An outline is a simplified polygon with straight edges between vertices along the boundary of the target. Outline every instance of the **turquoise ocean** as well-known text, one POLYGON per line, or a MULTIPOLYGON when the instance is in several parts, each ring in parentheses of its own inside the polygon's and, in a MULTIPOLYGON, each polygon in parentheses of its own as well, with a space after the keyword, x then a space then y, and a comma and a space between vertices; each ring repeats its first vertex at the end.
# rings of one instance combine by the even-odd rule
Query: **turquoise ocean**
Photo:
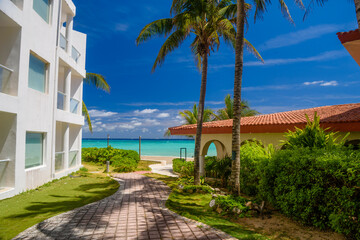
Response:
MULTIPOLYGON (((180 157, 180 148, 186 148, 187 157, 193 157, 194 151, 195 141, 191 139, 190 140, 186 139, 141 139, 141 154, 144 156, 169 156, 180 157)), ((110 139, 109 143, 112 147, 120 149, 132 150, 139 151, 139 139, 110 139)), ((107 146, 107 139, 82 139, 82 148, 95 147, 102 148, 107 146)), ((214 145, 215 144, 211 144, 208 151, 208 156, 216 156, 216 149, 214 145)), ((183 157, 185 152, 182 150, 183 157)))

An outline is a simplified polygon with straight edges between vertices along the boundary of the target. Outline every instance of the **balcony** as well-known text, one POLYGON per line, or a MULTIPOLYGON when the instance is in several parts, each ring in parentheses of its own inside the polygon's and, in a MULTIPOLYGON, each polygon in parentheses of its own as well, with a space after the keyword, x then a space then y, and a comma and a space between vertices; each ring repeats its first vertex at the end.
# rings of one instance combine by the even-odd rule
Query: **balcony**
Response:
POLYGON ((69 154, 69 168, 75 167, 77 164, 78 152, 80 151, 76 150, 72 150, 74 151, 70 151, 69 154))
POLYGON ((13 71, 13 70, 6 67, 0 64, 0 92, 8 94, 10 93, 8 89, 9 89, 11 73, 12 75, 13 71))
POLYGON ((56 173, 64 169, 65 168, 64 159, 64 152, 56 152, 55 155, 55 171, 56 173))

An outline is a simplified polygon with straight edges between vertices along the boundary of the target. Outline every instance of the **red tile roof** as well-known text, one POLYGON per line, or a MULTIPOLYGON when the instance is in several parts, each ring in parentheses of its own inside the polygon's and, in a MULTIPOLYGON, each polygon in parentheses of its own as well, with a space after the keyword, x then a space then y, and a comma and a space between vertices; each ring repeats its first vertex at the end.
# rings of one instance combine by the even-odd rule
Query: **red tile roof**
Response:
POLYGON ((355 41, 356 40, 360 40, 360 33, 359 29, 358 29, 347 32, 338 32, 337 35, 342 44, 346 43, 347 42, 355 41))
MULTIPOLYGON (((327 106, 284 112, 247 117, 243 117, 241 120, 241 133, 279 133, 294 129, 294 127, 305 127, 306 121, 305 113, 312 119, 316 111, 320 118, 320 122, 323 127, 329 127, 335 131, 342 131, 346 132, 351 131, 360 131, 360 103, 356 103, 354 104, 348 104, 327 106)), ((228 120, 223 120, 203 123, 203 134, 222 133, 231 133, 232 129, 232 119, 228 120)), ((172 135, 181 135, 196 134, 196 124, 185 125, 169 128, 172 135)))

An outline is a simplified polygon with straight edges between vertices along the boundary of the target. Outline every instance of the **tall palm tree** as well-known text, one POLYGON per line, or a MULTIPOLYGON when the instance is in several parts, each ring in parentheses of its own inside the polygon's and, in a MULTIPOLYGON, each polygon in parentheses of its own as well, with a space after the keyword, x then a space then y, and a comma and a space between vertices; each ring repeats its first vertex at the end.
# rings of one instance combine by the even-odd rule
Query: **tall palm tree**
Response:
MULTIPOLYGON (((94 73, 86 73, 86 77, 87 78, 83 79, 84 83, 91 85, 93 85, 98 89, 100 89, 106 92, 110 93, 110 87, 105 78, 103 75, 94 73)), ((84 101, 82 101, 82 113, 84 116, 88 125, 90 131, 92 134, 92 126, 90 116, 84 101)))
MULTIPOLYGON (((231 97, 229 93, 225 98, 225 108, 221 109, 220 108, 217 112, 216 119, 219 120, 233 119, 234 117, 234 111, 233 104, 234 106, 234 101, 231 97)), ((241 117, 254 116, 258 114, 260 113, 255 110, 250 108, 249 103, 246 101, 241 101, 241 117)))
MULTIPOLYGON (((220 38, 223 38, 224 42, 234 46, 236 31, 230 20, 226 17, 233 5, 230 0, 173 0, 172 6, 170 12, 173 17, 157 20, 145 26, 141 31, 136 41, 137 44, 144 42, 155 36, 165 35, 167 37, 159 52, 152 69, 154 71, 158 64, 161 65, 164 61, 166 56, 180 46, 189 36, 194 35, 194 39, 191 45, 191 49, 196 59, 198 68, 201 69, 201 82, 197 127, 194 158, 194 184, 200 185, 200 173, 199 169, 200 163, 200 150, 202 127, 204 111, 207 77, 208 61, 208 57, 211 51, 219 48, 220 44, 220 38)), ((248 46, 256 53, 258 52, 245 40, 248 46)))
MULTIPOLYGON (((329 0, 311 0, 308 5, 306 9, 306 11, 304 15, 304 19, 305 19, 312 9, 312 8, 315 3, 315 1, 318 5, 323 6, 329 0)), ((354 0, 355 10, 358 25, 358 29, 360 29, 360 0, 354 0)))
MULTIPOLYGON (((232 133, 232 171, 231 178, 232 188, 234 193, 240 194, 240 134, 241 108, 241 89, 242 83, 243 61, 244 36, 244 32, 246 19, 246 5, 245 0, 237 0, 236 25, 237 31, 236 35, 235 54, 235 66, 234 89, 234 115, 232 133)), ((255 8, 255 13, 254 15, 255 19, 261 17, 263 12, 265 12, 267 5, 272 2, 269 0, 252 0, 253 4, 255 8)), ((294 23, 287 6, 284 0, 278 0, 279 2, 282 13, 291 23, 294 23)), ((299 7, 304 8, 302 0, 294 0, 299 7)))

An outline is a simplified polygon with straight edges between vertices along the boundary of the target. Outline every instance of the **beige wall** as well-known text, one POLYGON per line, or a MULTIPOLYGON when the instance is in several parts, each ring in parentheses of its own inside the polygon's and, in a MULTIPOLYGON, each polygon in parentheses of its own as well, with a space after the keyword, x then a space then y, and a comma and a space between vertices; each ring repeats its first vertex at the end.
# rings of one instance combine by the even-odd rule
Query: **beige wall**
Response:
MULTIPOLYGON (((231 134, 203 134, 201 142, 201 155, 203 156, 207 155, 207 151, 209 146, 211 142, 214 142, 217 152, 219 158, 222 158, 227 155, 231 157, 231 144, 232 140, 231 138, 231 134)), ((284 133, 244 133, 240 135, 241 139, 241 142, 246 140, 255 139, 260 141, 266 146, 269 144, 273 144, 275 147, 280 148, 282 143, 280 141, 285 139, 284 137, 284 133)), ((360 132, 352 132, 346 140, 360 139, 360 132)), ((339 140, 347 134, 342 132, 343 133, 339 133, 339 140)))

